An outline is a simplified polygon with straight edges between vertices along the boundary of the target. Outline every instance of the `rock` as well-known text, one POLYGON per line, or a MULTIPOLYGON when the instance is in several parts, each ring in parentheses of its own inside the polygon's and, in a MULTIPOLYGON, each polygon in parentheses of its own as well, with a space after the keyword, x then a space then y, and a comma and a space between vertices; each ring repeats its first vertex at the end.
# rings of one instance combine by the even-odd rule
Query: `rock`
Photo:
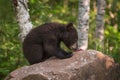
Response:
POLYGON ((43 62, 29 66, 25 66, 14 71, 9 74, 5 79, 6 80, 120 80, 120 65, 115 63, 113 59, 112 58, 108 56, 103 54, 100 52, 93 50, 85 50, 87 51, 82 51, 74 52, 74 53, 73 57, 66 59, 58 59, 54 57, 51 58, 43 62))

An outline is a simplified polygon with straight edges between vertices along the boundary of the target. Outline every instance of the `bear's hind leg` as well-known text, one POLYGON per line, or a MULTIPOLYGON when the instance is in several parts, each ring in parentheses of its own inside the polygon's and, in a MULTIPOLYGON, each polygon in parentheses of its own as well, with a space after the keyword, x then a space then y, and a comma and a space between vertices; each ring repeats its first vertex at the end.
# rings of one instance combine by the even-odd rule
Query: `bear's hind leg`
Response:
POLYGON ((31 65, 37 63, 42 62, 43 53, 43 49, 42 46, 38 45, 31 45, 33 46, 29 46, 29 51, 25 52, 28 54, 25 54, 25 58, 26 57, 28 61, 31 65))

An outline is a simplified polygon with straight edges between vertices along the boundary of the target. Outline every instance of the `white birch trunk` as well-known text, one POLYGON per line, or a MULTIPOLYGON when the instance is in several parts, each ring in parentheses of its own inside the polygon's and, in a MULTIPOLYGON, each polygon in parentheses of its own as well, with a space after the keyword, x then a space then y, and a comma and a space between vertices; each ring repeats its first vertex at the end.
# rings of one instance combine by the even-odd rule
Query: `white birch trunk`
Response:
POLYGON ((79 0, 79 5, 78 10, 79 8, 78 13, 79 11, 78 16, 78 45, 79 49, 81 49, 86 50, 88 47, 88 36, 89 22, 89 16, 90 4, 90 0, 79 0))
POLYGON ((30 30, 31 30, 33 25, 32 24, 30 20, 29 12, 28 5, 27 7, 28 0, 12 0, 13 2, 16 13, 17 21, 20 28, 20 32, 19 36, 22 42, 26 36, 30 30))
POLYGON ((97 9, 96 22, 96 27, 95 36, 97 40, 96 39, 97 43, 96 41, 96 47, 98 47, 98 46, 102 48, 103 48, 104 42, 104 17, 106 4, 105 0, 97 0, 97 9))

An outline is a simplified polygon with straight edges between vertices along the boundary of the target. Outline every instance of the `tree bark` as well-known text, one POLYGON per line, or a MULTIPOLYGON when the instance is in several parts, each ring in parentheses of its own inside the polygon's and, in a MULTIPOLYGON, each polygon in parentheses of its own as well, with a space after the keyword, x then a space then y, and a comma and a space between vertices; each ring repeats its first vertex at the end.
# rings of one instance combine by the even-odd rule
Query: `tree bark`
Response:
POLYGON ((88 36, 89 22, 89 14, 90 4, 90 0, 79 0, 78 14, 78 45, 79 49, 83 49, 83 50, 87 49, 88 45, 88 36))
POLYGON ((30 30, 31 30, 33 25, 32 24, 30 20, 29 10, 28 7, 27 2, 28 4, 28 0, 12 0, 12 2, 14 6, 16 12, 16 16, 18 24, 20 28, 20 34, 18 35, 20 38, 22 42, 26 36, 30 30))
POLYGON ((96 22, 96 28, 95 32, 96 42, 96 47, 97 47, 103 48, 104 42, 104 17, 106 4, 105 0, 97 0, 97 9, 96 22), (100 46, 98 46, 98 45, 99 45, 100 46))

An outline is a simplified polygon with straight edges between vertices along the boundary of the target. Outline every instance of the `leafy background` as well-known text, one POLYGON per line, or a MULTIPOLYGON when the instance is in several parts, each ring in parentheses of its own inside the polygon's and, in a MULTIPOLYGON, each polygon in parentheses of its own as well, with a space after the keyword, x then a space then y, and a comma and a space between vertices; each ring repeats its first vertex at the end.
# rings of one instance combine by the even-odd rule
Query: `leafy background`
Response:
MULTIPOLYGON (((28 65, 28 63, 25 59, 22 53, 22 46, 20 41, 18 37, 19 32, 19 28, 16 19, 15 15, 16 17, 15 11, 12 4, 11 0, 0 0, 0 80, 1 80, 12 71, 24 65, 28 65)), ((115 61, 120 63, 120 21, 120 1, 118 0, 107 0, 107 3, 105 17, 105 32, 104 49, 101 49, 99 46, 95 47, 94 46, 94 45, 96 41, 94 38, 96 22, 95 23, 96 9, 96 5, 95 7, 96 2, 93 0, 91 0, 90 9, 90 18, 89 23, 90 21, 89 34, 89 49, 93 49, 98 50, 108 55, 113 57, 115 60, 115 61)), ((35 27, 43 23, 48 22, 52 22, 54 21, 62 23, 73 22, 76 27, 77 27, 78 8, 78 0, 29 0, 28 7, 29 5, 31 20, 35 27)))

